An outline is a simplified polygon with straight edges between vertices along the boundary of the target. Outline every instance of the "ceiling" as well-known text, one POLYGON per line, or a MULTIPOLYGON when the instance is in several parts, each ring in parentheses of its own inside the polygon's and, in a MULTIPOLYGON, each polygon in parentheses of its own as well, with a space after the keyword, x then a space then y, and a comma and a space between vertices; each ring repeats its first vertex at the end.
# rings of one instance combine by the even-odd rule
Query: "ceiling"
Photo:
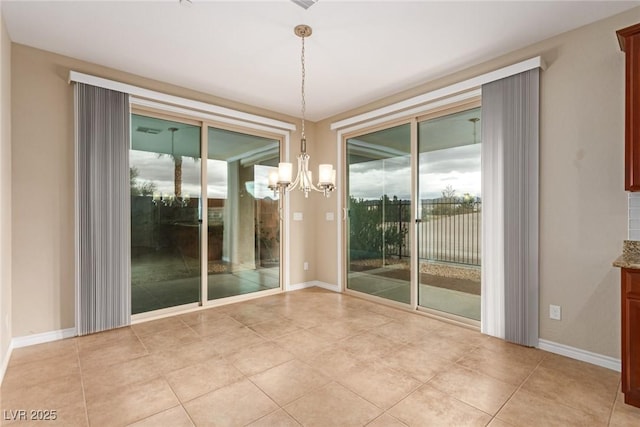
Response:
POLYGON ((236 1, 171 0, 155 1, 55 1, 41 2, 1 0, 2 12, 12 41, 50 51, 289 115, 300 116, 300 39, 292 33, 295 26, 303 23, 313 27, 313 34, 306 41, 307 87, 307 119, 316 121, 384 97, 640 5, 640 1, 483 2, 479 1, 348 1, 320 0, 306 10, 288 0, 236 1))

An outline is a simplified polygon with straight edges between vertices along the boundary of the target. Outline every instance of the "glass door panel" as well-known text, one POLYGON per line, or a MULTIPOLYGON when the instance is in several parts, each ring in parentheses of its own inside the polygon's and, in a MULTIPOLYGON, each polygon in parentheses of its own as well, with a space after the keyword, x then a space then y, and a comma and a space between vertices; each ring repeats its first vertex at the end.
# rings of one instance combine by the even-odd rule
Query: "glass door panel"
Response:
POLYGON ((411 215, 411 146, 410 123, 348 139, 346 144, 347 156, 348 199, 347 204, 349 210, 347 238, 347 252, 348 260, 347 289, 354 290, 404 303, 410 303, 411 289, 409 226, 411 215))
POLYGON ((208 250, 208 299, 211 300, 280 287, 280 236, 279 201, 267 187, 269 171, 277 169, 280 156, 278 140, 271 139, 215 128, 208 128, 207 188, 208 250))
POLYGON ((481 108, 469 110, 421 122, 418 126, 419 157, 418 162, 418 225, 416 230, 419 261, 418 284, 418 305, 475 320, 480 320, 481 210, 481 174, 480 170, 481 156, 481 108))
POLYGON ((131 198, 131 280, 132 314, 140 313, 200 301, 200 250, 199 197, 201 193, 200 176, 200 127, 192 125, 133 114, 131 120, 130 178, 131 198))

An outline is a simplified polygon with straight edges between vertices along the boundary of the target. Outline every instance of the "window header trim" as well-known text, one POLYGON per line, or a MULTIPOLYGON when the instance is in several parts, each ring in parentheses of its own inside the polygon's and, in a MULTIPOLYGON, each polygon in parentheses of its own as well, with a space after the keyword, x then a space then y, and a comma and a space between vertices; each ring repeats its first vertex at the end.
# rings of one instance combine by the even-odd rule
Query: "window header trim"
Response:
POLYGON ((411 114, 407 110, 424 109, 425 104, 447 97, 464 92, 478 90, 484 84, 527 71, 536 68, 546 69, 546 65, 541 56, 538 56, 521 62, 514 64, 438 89, 383 107, 342 120, 331 123, 330 130, 340 130, 355 125, 359 123, 376 119, 387 119, 389 115, 411 114))
POLYGON ((228 117, 249 123, 254 123, 270 127, 292 131, 296 130, 295 124, 269 118, 229 108, 159 92, 120 82, 78 72, 70 69, 69 76, 69 82, 75 82, 89 84, 95 86, 126 93, 132 96, 174 105, 221 116, 228 117))

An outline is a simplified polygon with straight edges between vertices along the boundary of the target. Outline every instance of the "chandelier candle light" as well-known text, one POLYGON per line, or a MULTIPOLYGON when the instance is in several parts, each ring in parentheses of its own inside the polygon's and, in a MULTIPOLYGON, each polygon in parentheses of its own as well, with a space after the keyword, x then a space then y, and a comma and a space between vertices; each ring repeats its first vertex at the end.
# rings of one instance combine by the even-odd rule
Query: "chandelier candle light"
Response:
POLYGON ((305 38, 312 34, 312 28, 306 25, 299 25, 294 28, 294 33, 302 39, 302 52, 301 57, 302 73, 301 96, 302 101, 301 106, 302 117, 301 136, 301 151, 297 158, 298 168, 295 180, 292 179, 293 166, 292 163, 284 162, 279 163, 278 167, 278 171, 274 171, 269 174, 269 181, 268 188, 274 191, 274 196, 280 190, 283 194, 297 188, 304 192, 305 197, 308 197, 309 192, 312 190, 324 193, 325 197, 329 197, 330 193, 335 189, 336 176, 336 172, 331 164, 320 164, 318 171, 318 181, 317 186, 313 184, 312 172, 309 169, 309 156, 306 151, 305 122, 306 105, 305 96, 305 38))

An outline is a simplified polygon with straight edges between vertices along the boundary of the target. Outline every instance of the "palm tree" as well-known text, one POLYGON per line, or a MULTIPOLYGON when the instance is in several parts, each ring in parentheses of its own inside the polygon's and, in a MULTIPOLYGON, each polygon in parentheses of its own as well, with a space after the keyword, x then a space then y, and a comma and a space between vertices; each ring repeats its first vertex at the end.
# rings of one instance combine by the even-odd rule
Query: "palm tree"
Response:
POLYGON ((168 130, 172 132, 171 141, 171 153, 170 155, 174 163, 174 194, 176 198, 181 197, 182 183, 182 156, 175 154, 174 145, 174 140, 175 132, 179 130, 178 128, 174 127, 170 127, 168 130))

